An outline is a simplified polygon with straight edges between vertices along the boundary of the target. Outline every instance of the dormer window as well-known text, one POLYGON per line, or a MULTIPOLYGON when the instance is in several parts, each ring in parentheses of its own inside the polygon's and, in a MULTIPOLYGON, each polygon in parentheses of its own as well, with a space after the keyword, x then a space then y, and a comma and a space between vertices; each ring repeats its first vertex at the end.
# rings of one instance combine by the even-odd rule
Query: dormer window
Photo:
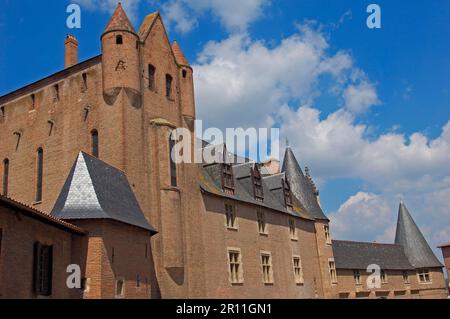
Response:
POLYGON ((255 199, 259 201, 263 201, 264 199, 264 195, 262 183, 262 179, 260 171, 258 165, 255 165, 254 169, 253 167, 252 170, 252 177, 254 193, 255 199))
POLYGON ((123 39, 122 35, 117 35, 116 38, 116 44, 118 45, 122 45, 123 43, 123 39))
POLYGON ((286 208, 292 208, 293 206, 292 195, 290 185, 288 181, 283 179, 282 181, 284 198, 285 202, 286 208))
POLYGON ((223 163, 222 166, 222 185, 224 192, 227 192, 231 194, 234 194, 234 183, 233 170, 232 165, 227 163, 223 163))

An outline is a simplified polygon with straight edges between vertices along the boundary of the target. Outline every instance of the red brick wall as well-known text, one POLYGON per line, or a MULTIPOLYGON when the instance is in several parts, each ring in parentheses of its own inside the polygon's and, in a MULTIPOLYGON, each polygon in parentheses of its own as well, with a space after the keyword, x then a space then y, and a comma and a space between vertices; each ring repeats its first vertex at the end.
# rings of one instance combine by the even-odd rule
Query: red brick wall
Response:
POLYGON ((74 240, 81 241, 83 240, 80 236, 71 234, 65 231, 23 215, 16 211, 14 212, 4 207, 0 206, 0 228, 3 234, 2 239, 0 262, 0 298, 37 298, 33 291, 33 269, 34 245, 37 241, 45 245, 53 245, 53 261, 52 296, 48 298, 72 298, 76 297, 76 292, 67 288, 66 283, 68 274, 66 272, 67 266, 78 261, 72 259, 71 245, 74 240))

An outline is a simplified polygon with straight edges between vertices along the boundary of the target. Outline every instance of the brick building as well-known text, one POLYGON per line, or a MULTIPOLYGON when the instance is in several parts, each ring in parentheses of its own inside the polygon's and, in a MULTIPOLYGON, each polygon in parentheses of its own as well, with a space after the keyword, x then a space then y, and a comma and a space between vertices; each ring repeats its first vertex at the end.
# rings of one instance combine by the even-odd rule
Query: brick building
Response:
MULTIPOLYGON (((0 98, 0 147, 2 190, 0 205, 0 297, 102 298, 324 298, 357 297, 354 271, 362 272, 374 261, 385 268, 389 279, 384 285, 382 294, 368 294, 367 297, 446 297, 442 270, 422 236, 419 249, 431 263, 414 264, 415 249, 409 235, 418 236, 409 213, 401 223, 399 241, 380 249, 376 245, 361 243, 352 248, 349 243, 332 241, 329 222, 320 205, 319 194, 308 170, 302 170, 291 149, 287 147, 282 167, 274 160, 261 164, 247 160, 242 165, 232 161, 198 164, 175 164, 170 155, 173 144, 169 136, 175 128, 185 128, 192 133, 191 146, 195 148, 194 129, 195 111, 193 70, 176 42, 170 43, 159 13, 148 15, 136 33, 120 4, 101 37, 102 54, 84 62, 78 63, 78 41, 70 35, 66 40, 65 69, 59 72, 0 98), (72 264, 80 265, 83 284, 81 289, 68 289, 66 267, 72 264), (364 259, 356 262, 350 254, 359 248, 365 250, 364 259), (432 278, 432 286, 416 284, 416 278, 432 278), (411 278, 411 290, 402 280, 405 270, 411 278), (396 255, 399 263, 387 268, 391 255, 396 255), (17 264, 28 265, 27 272, 17 268, 17 264), (13 280, 22 276, 20 284, 13 280)), ((236 159, 223 145, 220 150, 227 158, 236 159)))

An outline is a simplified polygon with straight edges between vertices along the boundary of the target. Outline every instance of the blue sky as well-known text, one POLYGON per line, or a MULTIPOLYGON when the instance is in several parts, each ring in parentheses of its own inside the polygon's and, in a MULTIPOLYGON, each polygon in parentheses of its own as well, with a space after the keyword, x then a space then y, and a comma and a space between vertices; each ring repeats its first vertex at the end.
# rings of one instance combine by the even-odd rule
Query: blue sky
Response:
MULTIPOLYGON (((174 0, 166 1, 128 0, 123 3, 137 29, 146 14, 160 9, 171 39, 177 39, 195 70, 198 115, 209 125, 220 127, 240 126, 249 127, 280 126, 283 139, 288 137, 302 165, 310 166, 320 188, 322 204, 332 220, 336 237, 361 240, 391 241, 399 200, 404 199, 433 247, 450 240, 450 205, 447 199, 450 194, 450 61, 450 3, 446 0, 425 1, 345 0, 336 1, 316 0, 229 0, 174 0), (368 30, 366 7, 371 3, 380 4, 382 11, 382 29, 368 30), (225 87, 223 96, 218 102, 217 93, 225 87)), ((75 34, 80 43, 80 60, 100 54, 100 35, 108 21, 117 1, 1 0, 0 29, 2 48, 0 55, 0 95, 4 94, 59 70, 63 67, 63 41, 67 33, 75 34), (66 26, 66 6, 73 2, 82 5, 82 29, 70 31, 66 26)))

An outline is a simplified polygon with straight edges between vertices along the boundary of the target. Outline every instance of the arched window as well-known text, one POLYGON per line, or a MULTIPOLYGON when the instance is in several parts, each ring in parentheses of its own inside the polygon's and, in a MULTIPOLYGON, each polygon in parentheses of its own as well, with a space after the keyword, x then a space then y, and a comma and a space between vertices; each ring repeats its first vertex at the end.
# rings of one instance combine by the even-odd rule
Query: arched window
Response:
POLYGON ((91 131, 91 138, 92 156, 99 158, 99 138, 98 131, 95 129, 91 131))
POLYGON ((40 202, 42 201, 43 187, 43 149, 39 148, 37 152, 37 164, 36 185, 36 202, 40 202))
POLYGON ((123 43, 123 39, 122 35, 117 35, 116 38, 116 44, 118 45, 122 45, 123 43))
POLYGON ((156 68, 152 65, 150 63, 148 67, 149 69, 149 89, 153 91, 155 91, 156 88, 155 81, 156 68))
MULTIPOLYGON (((177 187, 177 166, 175 161, 172 155, 175 144, 175 140, 173 140, 172 135, 173 134, 170 134, 169 139, 169 148, 170 168, 170 172, 171 186, 173 187, 177 187)), ((176 155, 174 154, 173 154, 174 156, 176 155)))
POLYGON ((3 163, 4 167, 3 174, 3 195, 6 196, 8 195, 9 173, 9 159, 5 159, 3 163))
POLYGON ((166 77, 166 97, 171 98, 172 96, 172 85, 173 79, 171 75, 167 74, 166 77))

